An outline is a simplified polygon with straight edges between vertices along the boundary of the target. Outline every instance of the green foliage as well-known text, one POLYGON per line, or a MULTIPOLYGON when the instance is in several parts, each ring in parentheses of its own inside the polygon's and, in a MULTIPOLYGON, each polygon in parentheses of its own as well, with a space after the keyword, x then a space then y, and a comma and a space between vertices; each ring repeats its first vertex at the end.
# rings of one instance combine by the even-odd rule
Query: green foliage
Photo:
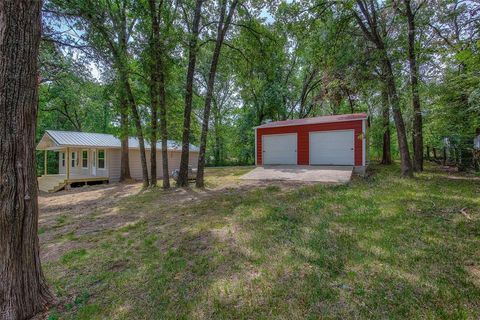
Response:
MULTIPOLYGON (((306 1, 255 1, 241 4, 226 38, 218 64, 207 147, 207 164, 212 165, 250 164, 254 162, 254 127, 266 121, 365 111, 370 115, 370 159, 377 159, 381 156, 383 127, 381 117, 384 102, 381 98, 382 80, 378 53, 365 38, 351 12, 358 9, 357 1, 332 2, 310 0, 306 1)), ((103 1, 79 0, 73 1, 56 0, 47 2, 44 20, 46 40, 42 45, 41 58, 42 78, 37 140, 46 129, 79 130, 119 134, 119 100, 124 93, 119 83, 121 71, 128 74, 147 138, 150 132, 150 72, 152 61, 150 14, 147 1, 103 1), (118 59, 119 41, 124 35, 127 39, 125 52, 118 59), (97 77, 90 75, 92 66, 97 77)), ((442 149, 445 137, 462 153, 471 149, 473 134, 480 125, 479 42, 476 31, 478 11, 474 3, 455 0, 443 0, 418 8, 415 18, 417 31, 416 48, 420 74, 420 91, 425 146, 442 149)), ((162 1, 160 13, 161 54, 166 83, 167 115, 169 139, 178 141, 182 138, 185 80, 190 22, 195 1, 162 1)), ((391 1, 372 1, 381 14, 378 18, 387 51, 392 61, 408 137, 411 141, 413 117, 408 70, 407 29, 405 16, 399 13, 391 1)), ((198 145, 205 90, 216 30, 215 20, 219 3, 214 1, 204 5, 194 89, 191 142, 198 145)), ((392 154, 397 157, 395 129, 391 118, 392 154)), ((55 172, 55 153, 49 156, 49 171, 55 172)), ((43 156, 37 155, 38 174, 43 172, 43 156)), ((136 130, 131 124, 128 133, 133 136, 136 130)))

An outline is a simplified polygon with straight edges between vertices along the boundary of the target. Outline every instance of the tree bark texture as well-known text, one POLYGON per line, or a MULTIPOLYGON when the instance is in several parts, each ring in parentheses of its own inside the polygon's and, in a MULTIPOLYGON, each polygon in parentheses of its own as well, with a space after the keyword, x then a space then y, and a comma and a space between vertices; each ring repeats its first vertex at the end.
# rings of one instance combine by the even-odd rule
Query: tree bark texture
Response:
MULTIPOLYGON (((150 151, 150 187, 157 187, 157 180, 156 155, 156 151, 158 123, 158 91, 157 89, 158 81, 156 77, 156 73, 152 71, 150 82, 150 92, 151 100, 150 98, 151 105, 150 107, 151 111, 151 115, 150 142, 151 146, 150 151)), ((154 69, 153 65, 151 69, 154 69)))
POLYGON ((131 110, 132 116, 136 130, 136 135, 138 140, 142 170, 143 187, 145 188, 149 186, 149 181, 144 139, 143 131, 140 118, 130 82, 130 69, 128 65, 128 52, 127 29, 125 7, 122 7, 122 13, 119 17, 119 23, 120 27, 118 45, 116 47, 110 38, 108 33, 99 25, 99 29, 103 33, 105 39, 110 45, 117 69, 123 88, 126 100, 131 110))
POLYGON ((5 0, 0 2, 0 319, 26 319, 46 310, 54 298, 49 289, 42 272, 39 254, 38 223, 38 191, 35 161, 35 134, 38 103, 38 86, 39 80, 37 60, 41 33, 41 1, 23 0, 5 0))
POLYGON ((204 188, 204 176, 205 158, 209 123, 210 117, 211 105, 214 87, 217 68, 222 46, 227 32, 235 11, 238 0, 233 0, 226 18, 225 17, 227 5, 227 0, 223 0, 217 31, 217 36, 212 58, 209 74, 204 108, 202 128, 198 163, 196 181, 196 186, 200 188, 204 188))
POLYGON ((160 3, 158 11, 156 7, 156 0, 149 0, 149 4, 152 26, 152 57, 154 61, 153 66, 153 72, 155 80, 155 93, 158 97, 158 102, 160 114, 160 130, 162 149, 162 167, 163 171, 162 180, 162 185, 164 189, 170 188, 168 161, 168 146, 167 115, 166 95, 165 84, 165 76, 163 58, 161 53, 162 49, 160 35, 160 19, 159 19, 161 8, 163 1, 160 3))
POLYGON ((166 189, 170 188, 169 168, 168 161, 168 146, 167 111, 166 99, 165 80, 165 76, 163 70, 161 61, 159 61, 160 65, 158 66, 160 70, 159 77, 159 96, 160 118, 160 132, 161 136, 162 158, 162 170, 163 168, 162 185, 165 190, 166 189))
POLYGON ((121 73, 122 82, 124 83, 124 87, 126 91, 127 99, 131 108, 132 115, 136 129, 136 133, 139 144, 141 164, 142 168, 143 187, 146 188, 149 186, 148 170, 145 149, 145 145, 143 131, 140 118, 137 107, 131 87, 130 82, 127 75, 123 73, 124 69, 121 73))
POLYGON ((412 11, 410 0, 404 0, 405 6, 405 11, 408 23, 408 56, 410 72, 410 77, 412 96, 412 103, 414 116, 413 123, 413 167, 415 171, 423 171, 423 143, 422 120, 421 106, 418 86, 419 86, 418 82, 419 74, 417 60, 415 50, 415 40, 416 36, 415 21, 415 17, 412 11))
POLYGON ((379 30, 380 25, 378 21, 379 17, 377 11, 376 2, 373 0, 356 0, 357 7, 360 13, 354 10, 353 14, 366 38, 374 44, 379 54, 380 62, 384 84, 388 93, 389 105, 392 111, 396 127, 401 163, 401 175, 404 177, 413 177, 413 170, 409 152, 405 126, 401 110, 392 66, 381 30, 379 30))
POLYGON ((382 92, 383 108, 382 112, 383 138, 383 142, 382 159, 381 164, 388 165, 392 163, 391 150, 391 144, 390 121, 390 109, 389 104, 388 93, 385 88, 382 92))
POLYGON ((382 64, 385 78, 385 83, 387 87, 389 102, 390 107, 391 107, 396 127, 399 150, 401 163, 401 172, 402 176, 407 177, 413 177, 413 170, 410 158, 407 139, 406 135, 406 131, 404 121, 402 116, 393 72, 390 60, 388 59, 386 51, 382 60, 382 64))
POLYGON ((194 75, 198 49, 197 45, 199 32, 199 28, 201 16, 201 9, 203 4, 203 0, 196 0, 196 5, 189 44, 189 53, 187 75, 186 79, 185 100, 184 119, 182 139, 182 149, 180 166, 178 179, 176 184, 181 187, 185 187, 188 186, 188 171, 189 159, 190 137, 191 115, 192 110, 193 88, 194 75))
POLYGON ((126 100, 123 91, 120 94, 120 118, 121 140, 121 168, 120 181, 126 181, 131 180, 131 176, 129 166, 129 145, 128 141, 129 135, 128 107, 128 104, 126 100))

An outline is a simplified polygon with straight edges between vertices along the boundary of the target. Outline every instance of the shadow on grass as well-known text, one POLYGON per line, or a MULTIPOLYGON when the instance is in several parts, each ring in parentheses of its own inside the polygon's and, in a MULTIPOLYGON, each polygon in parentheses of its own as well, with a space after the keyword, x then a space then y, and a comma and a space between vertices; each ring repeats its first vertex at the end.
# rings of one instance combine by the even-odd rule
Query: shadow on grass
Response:
POLYGON ((461 207, 475 208, 480 202, 470 184, 445 184, 442 177, 428 174, 412 181, 389 176, 398 168, 378 169, 378 175, 368 180, 359 180, 348 186, 314 186, 284 190, 274 187, 233 189, 226 192, 208 191, 209 197, 203 197, 204 191, 185 189, 187 203, 167 204, 154 191, 126 199, 119 206, 119 213, 142 212, 142 218, 131 225, 110 231, 100 239, 97 249, 73 254, 47 266, 47 273, 65 302, 58 312, 76 318, 141 318, 184 319, 282 318, 286 319, 353 318, 478 318, 480 289, 469 279, 464 267, 469 263, 478 264, 478 219, 469 223, 472 233, 465 232, 465 220, 446 220, 438 217, 442 210, 461 207))

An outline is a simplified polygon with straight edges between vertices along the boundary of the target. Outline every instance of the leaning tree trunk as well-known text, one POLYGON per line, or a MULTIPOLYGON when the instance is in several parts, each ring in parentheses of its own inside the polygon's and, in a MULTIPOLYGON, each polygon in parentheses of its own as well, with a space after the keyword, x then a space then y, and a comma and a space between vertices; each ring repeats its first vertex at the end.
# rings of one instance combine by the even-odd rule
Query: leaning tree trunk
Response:
POLYGON ((125 7, 123 7, 119 24, 120 27, 118 31, 118 46, 115 46, 110 38, 108 33, 105 28, 98 26, 99 30, 103 35, 104 39, 110 44, 110 49, 113 55, 118 74, 123 88, 126 100, 131 110, 132 116, 136 129, 136 133, 139 145, 140 156, 142 171, 143 187, 147 188, 149 184, 147 162, 146 158, 143 132, 140 118, 130 82, 130 70, 128 64, 128 43, 126 17, 125 7))
POLYGON ((222 7, 217 30, 217 37, 210 68, 204 110, 200 146, 196 179, 196 186, 200 188, 204 188, 204 173, 207 138, 212 100, 215 80, 218 63, 225 36, 231 22, 238 0, 234 0, 230 6, 228 16, 224 22, 224 19, 226 11, 227 1, 224 0, 222 7))
POLYGON ((392 111, 396 127, 401 163, 401 175, 404 177, 413 177, 413 170, 409 153, 405 126, 400 107, 398 94, 397 93, 395 79, 391 63, 383 37, 380 32, 377 10, 374 0, 366 1, 360 0, 356 0, 356 7, 359 9, 360 13, 354 10, 353 14, 366 38, 375 44, 377 50, 380 55, 380 64, 382 71, 382 77, 388 93, 389 105, 392 111))
POLYGON ((390 120, 390 112, 389 107, 388 92, 384 89, 382 92, 383 108, 382 112, 383 138, 383 146, 382 159, 381 164, 388 165, 392 163, 391 152, 391 143, 390 120))
POLYGON ((0 4, 0 319, 26 319, 46 310, 54 298, 49 289, 42 273, 39 252, 38 225, 38 191, 35 161, 35 135, 38 100, 38 70, 37 61, 41 32, 41 1, 19 0, 2 0, 0 4))
POLYGON ((415 50, 415 18, 410 5, 410 1, 405 1, 406 14, 408 22, 408 55, 410 72, 410 76, 412 96, 412 102, 414 115, 413 128, 413 167, 415 171, 423 171, 423 144, 422 121, 422 117, 418 84, 418 68, 415 50))
POLYGON ((131 176, 129 166, 129 145, 128 141, 129 137, 129 132, 128 109, 128 104, 125 98, 124 93, 120 92, 120 114, 121 146, 121 162, 120 181, 126 181, 131 180, 131 176))
POLYGON ((390 60, 387 56, 386 52, 383 52, 382 65, 385 83, 388 93, 389 104, 391 107, 396 127, 401 164, 401 175, 404 177, 413 177, 413 171, 408 146, 405 126, 399 103, 398 93, 397 95, 395 80, 390 60))
POLYGON ((136 129, 136 133, 139 145, 140 156, 142 171, 143 187, 146 188, 149 186, 149 182, 147 162, 146 158, 144 138, 143 131, 140 118, 128 77, 124 74, 125 70, 120 70, 121 76, 125 91, 127 99, 131 109, 132 115, 136 129))
POLYGON ((188 171, 189 159, 190 137, 191 114, 192 110, 193 88, 194 74, 198 49, 197 46, 202 5, 204 0, 197 0, 191 34, 190 33, 189 50, 189 60, 187 72, 184 116, 184 120, 182 140, 182 149, 179 173, 177 184, 179 186, 184 187, 188 186, 188 171))

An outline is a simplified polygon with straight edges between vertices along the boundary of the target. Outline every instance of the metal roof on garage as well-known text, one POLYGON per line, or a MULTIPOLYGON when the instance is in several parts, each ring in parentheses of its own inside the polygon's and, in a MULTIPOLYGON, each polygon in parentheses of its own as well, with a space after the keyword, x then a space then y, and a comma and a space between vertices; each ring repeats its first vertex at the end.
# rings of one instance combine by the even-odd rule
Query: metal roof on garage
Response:
POLYGON ((294 126, 316 124, 323 123, 342 122, 367 119, 368 117, 366 113, 355 113, 353 114, 349 114, 335 115, 315 117, 310 118, 298 119, 293 119, 289 120, 281 121, 270 122, 256 127, 254 128, 270 128, 275 127, 294 126))
MULTIPOLYGON (((120 139, 111 134, 66 131, 46 130, 46 132, 40 141, 37 146, 37 150, 54 149, 62 147, 91 147, 114 148, 121 148, 121 143, 120 139), (54 145, 49 145, 50 143, 49 138, 54 145)), ((168 140, 168 150, 173 151, 181 151, 181 144, 175 141, 168 140)), ((129 137, 129 149, 139 149, 139 144, 138 139, 133 137, 129 137)), ((199 148, 191 144, 190 145, 190 151, 198 152, 199 148)), ((145 148, 150 150, 150 143, 145 139, 145 148)), ((157 149, 161 149, 161 141, 156 143, 157 149)))

